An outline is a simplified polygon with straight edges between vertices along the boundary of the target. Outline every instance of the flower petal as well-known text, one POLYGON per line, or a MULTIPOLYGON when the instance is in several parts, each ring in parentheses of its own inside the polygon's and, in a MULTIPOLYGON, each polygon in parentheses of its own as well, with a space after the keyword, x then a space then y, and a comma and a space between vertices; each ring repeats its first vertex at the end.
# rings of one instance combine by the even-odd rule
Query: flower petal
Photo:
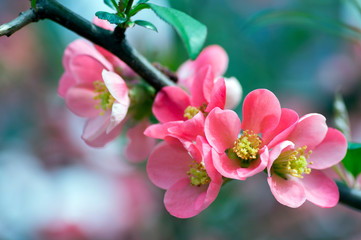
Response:
POLYGON ((174 127, 170 127, 169 129, 169 133, 173 136, 181 139, 191 141, 195 141, 198 135, 199 136, 204 136, 204 123, 205 121, 204 116, 202 112, 199 112, 191 119, 180 123, 175 125, 174 127))
POLYGON ((321 171, 316 170, 312 170, 309 175, 304 175, 304 178, 302 180, 304 187, 307 199, 308 200, 318 206, 327 208, 334 207, 338 203, 339 197, 339 193, 338 188, 335 182, 328 177, 321 171))
POLYGON ((65 71, 61 77, 59 81, 58 92, 58 93, 61 97, 65 98, 65 96, 69 88, 76 84, 75 80, 71 73, 69 71, 65 71))
POLYGON ((113 129, 112 131, 107 134, 106 131, 110 121, 110 111, 106 111, 104 115, 96 117, 96 118, 89 119, 86 123, 83 131, 82 138, 89 146, 94 147, 103 147, 108 143, 116 138, 120 133, 122 129, 123 125, 124 124, 120 124, 113 129))
POLYGON ((62 61, 64 67, 66 71, 70 69, 70 63, 73 58, 78 55, 89 55, 87 56, 92 57, 96 58, 99 57, 99 53, 96 51, 91 43, 82 39, 77 39, 69 44, 65 49, 62 61))
POLYGON ((169 122, 157 124, 153 124, 148 127, 144 132, 145 135, 149 137, 160 139, 164 139, 166 136, 170 134, 169 132, 169 128, 176 126, 184 122, 182 121, 171 121, 173 122, 169 122))
POLYGON ((276 200, 282 204, 292 208, 296 208, 300 206, 305 202, 306 198, 306 196, 304 188, 302 184, 296 179, 288 179, 286 180, 282 178, 275 174, 268 178, 267 180, 270 187, 272 193, 276 199, 276 200))
POLYGON ((181 218, 189 218, 194 216, 198 214, 208 206, 204 204, 206 198, 208 185, 203 185, 199 187, 197 186, 193 186, 190 184, 190 180, 188 177, 179 181, 170 187, 165 194, 164 199, 164 203, 167 210, 170 214, 176 217, 181 218))
POLYGON ((175 145, 171 145, 165 142, 162 142, 155 147, 148 160, 147 167, 147 172, 150 180, 157 186, 164 189, 167 189, 180 180, 184 178, 188 178, 187 173, 193 160, 192 158, 184 148, 183 146, 175 145))
POLYGON ((316 146, 322 142, 326 135, 328 127, 327 126, 325 117, 319 114, 314 113, 312 114, 308 114, 301 118, 295 128, 289 136, 288 139, 294 143, 296 148, 300 147, 307 146, 307 150, 312 150, 316 146))
POLYGON ((184 116, 184 112, 187 107, 190 106, 190 97, 185 91, 178 87, 173 86, 169 86, 163 88, 156 96, 153 106, 153 112, 157 119, 162 123, 172 121, 183 120, 187 120, 184 116))
POLYGON ((124 80, 117 74, 113 72, 108 71, 104 69, 102 72, 102 79, 103 79, 106 86, 110 93, 117 101, 125 106, 129 106, 130 100, 128 94, 128 89, 126 84, 124 80))
POLYGON ((288 141, 284 141, 278 144, 279 145, 274 146, 269 155, 269 160, 267 164, 267 169, 268 175, 270 178, 271 174, 271 168, 274 162, 279 156, 282 152, 291 148, 292 149, 294 149, 294 145, 292 142, 288 141))
POLYGON ((229 178, 241 180, 245 180, 247 178, 241 178, 238 173, 238 168, 239 170, 240 166, 239 160, 235 159, 231 159, 224 153, 219 153, 213 149, 212 150, 212 158, 214 166, 219 173, 223 176, 229 178))
POLYGON ((95 106, 99 104, 99 101, 93 98, 97 95, 94 91, 94 87, 92 85, 88 84, 83 84, 81 85, 77 85, 70 88, 67 92, 65 96, 65 102, 68 108, 75 114, 81 117, 92 118, 97 116, 100 114, 100 110, 95 108, 95 106))
POLYGON ((224 109, 225 104, 226 100, 226 88, 225 81, 223 78, 219 78, 215 83, 211 94, 210 101, 207 107, 206 112, 210 112, 213 108, 218 107, 222 109, 224 109))
POLYGON ((210 66, 206 66, 202 68, 196 73, 196 74, 194 78, 191 90, 191 102, 192 106, 194 106, 198 107, 204 104, 204 103, 208 104, 210 101, 210 99, 214 84, 214 76, 212 73, 211 68, 210 66))
POLYGON ((248 94, 244 100, 243 107, 243 123, 242 127, 244 130, 248 130, 252 131, 257 134, 262 132, 262 134, 275 128, 278 124, 280 119, 281 113, 281 109, 280 104, 276 96, 270 91, 266 89, 257 89, 248 94))
POLYGON ((249 167, 246 168, 240 167, 237 169, 237 173, 239 177, 239 179, 243 179, 242 180, 252 176, 262 171, 266 168, 269 158, 269 152, 267 146, 264 146, 263 148, 259 150, 259 155, 261 156, 257 159, 251 162, 249 167))
POLYGON ((206 119, 205 124, 205 134, 208 141, 210 145, 216 149, 219 153, 223 153, 227 149, 232 147, 239 134, 241 130, 241 122, 237 115, 234 111, 230 110, 222 110, 219 108, 214 108, 209 114, 206 119))
POLYGON ((145 131, 145 130, 149 125, 150 124, 148 120, 145 120, 140 122, 133 127, 129 129, 127 133, 128 143, 125 149, 125 155, 127 159, 133 162, 140 162, 146 159, 149 155, 155 146, 156 144, 156 139, 145 136, 143 132, 145 131))
POLYGON ((314 163, 309 166, 313 169, 323 169, 328 168, 338 163, 345 157, 347 150, 347 140, 341 132, 337 130, 332 128, 328 128, 327 134, 321 143, 313 149, 308 161, 314 163))
POLYGON ((280 142, 286 139, 287 137, 293 130, 296 126, 298 119, 298 114, 294 111, 290 109, 283 108, 282 111, 280 120, 278 126, 273 130, 262 134, 262 138, 263 144, 265 144, 270 148, 271 148, 280 142))
POLYGON ((123 104, 118 102, 114 102, 112 108, 110 119, 110 122, 106 131, 107 134, 111 131, 122 122, 125 118, 128 110, 129 105, 129 101, 127 106, 123 104))

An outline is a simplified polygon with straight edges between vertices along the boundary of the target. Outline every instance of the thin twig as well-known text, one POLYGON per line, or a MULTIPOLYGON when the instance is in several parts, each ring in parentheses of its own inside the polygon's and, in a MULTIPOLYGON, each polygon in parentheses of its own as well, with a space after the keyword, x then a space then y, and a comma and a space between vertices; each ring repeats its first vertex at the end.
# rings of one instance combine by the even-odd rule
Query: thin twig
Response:
POLYGON ((24 12, 21 12, 19 16, 15 19, 8 23, 6 23, 0 26, 0 38, 1 36, 5 36, 9 37, 14 33, 30 23, 34 22, 38 20, 37 15, 35 12, 35 10, 31 8, 31 9, 28 10, 24 12))

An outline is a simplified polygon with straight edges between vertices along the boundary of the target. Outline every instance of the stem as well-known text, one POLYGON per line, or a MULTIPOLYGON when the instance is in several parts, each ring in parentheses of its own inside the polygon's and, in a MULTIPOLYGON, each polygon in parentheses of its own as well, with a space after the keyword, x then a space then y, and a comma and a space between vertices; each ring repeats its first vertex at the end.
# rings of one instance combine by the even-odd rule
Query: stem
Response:
POLYGON ((8 23, 4 24, 0 26, 0 37, 5 35, 8 37, 9 37, 14 33, 19 30, 23 27, 27 25, 32 22, 36 22, 38 19, 38 18, 34 9, 32 8, 24 12, 21 12, 18 18, 15 19, 8 23))
POLYGON ((339 189, 340 194, 340 198, 339 202, 354 208, 361 210, 361 191, 359 190, 354 189, 350 188, 343 183, 341 182, 336 182, 337 185, 339 189))
POLYGON ((133 1, 135 0, 129 0, 129 1, 126 8, 125 13, 128 18, 129 18, 128 15, 130 11, 133 4, 133 1))

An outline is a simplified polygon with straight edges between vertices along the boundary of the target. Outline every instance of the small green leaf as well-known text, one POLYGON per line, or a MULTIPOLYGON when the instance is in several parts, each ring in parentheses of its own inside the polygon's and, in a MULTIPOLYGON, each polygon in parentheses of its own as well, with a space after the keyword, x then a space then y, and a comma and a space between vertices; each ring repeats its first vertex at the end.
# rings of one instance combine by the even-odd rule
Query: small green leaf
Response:
POLYGON ((207 27, 203 24, 186 14, 182 12, 175 9, 164 7, 159 6, 154 4, 148 4, 155 13, 163 20, 172 26, 177 32, 180 36, 184 43, 191 59, 195 59, 201 51, 207 36, 207 27))
POLYGON ((343 164, 347 171, 348 171, 356 178, 361 172, 361 144, 359 143, 353 143, 349 142, 348 144, 348 148, 347 153, 345 157, 342 161, 343 164))
POLYGON ((148 9, 151 7, 147 4, 144 3, 137 5, 130 11, 129 16, 133 16, 140 11, 144 9, 148 9))
POLYGON ((148 2, 150 0, 140 0, 135 4, 137 5, 148 2))
POLYGON ((135 20, 134 23, 145 28, 152 30, 156 32, 158 32, 157 28, 151 23, 147 21, 141 20, 135 20))
POLYGON ((36 4, 37 0, 31 0, 31 7, 35 9, 36 9, 36 4))
POLYGON ((111 8, 115 10, 116 8, 114 5, 114 1, 110 0, 104 0, 104 3, 111 8))
POLYGON ((124 11, 126 8, 128 4, 129 0, 120 0, 118 6, 120 12, 124 12, 124 11))
POLYGON ((126 19, 118 16, 115 14, 110 13, 101 11, 97 11, 95 15, 100 19, 106 20, 111 23, 114 24, 118 25, 123 23, 126 22, 126 19))

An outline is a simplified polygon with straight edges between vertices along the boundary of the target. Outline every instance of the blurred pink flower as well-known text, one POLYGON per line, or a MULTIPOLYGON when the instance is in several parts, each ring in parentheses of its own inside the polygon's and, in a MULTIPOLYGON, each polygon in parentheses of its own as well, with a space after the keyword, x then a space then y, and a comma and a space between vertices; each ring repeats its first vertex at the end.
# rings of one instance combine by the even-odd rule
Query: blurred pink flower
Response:
POLYGON ((296 113, 288 109, 281 109, 280 104, 276 96, 268 90, 264 89, 259 89, 253 91, 246 96, 243 106, 243 125, 235 112, 231 110, 223 110, 216 108, 209 114, 205 121, 205 135, 210 145, 214 148, 213 153, 213 159, 216 169, 225 177, 242 180, 264 170, 267 165, 268 159, 268 148, 270 148, 283 139, 293 128, 298 118, 296 113))
POLYGON ((301 118, 294 129, 286 139, 272 148, 269 155, 269 160, 267 168, 268 172, 268 183, 275 198, 281 203, 287 206, 295 208, 303 204, 306 199, 315 204, 322 207, 332 207, 336 205, 339 198, 339 194, 337 186, 327 175, 320 170, 328 168, 340 162, 346 154, 347 148, 347 142, 344 136, 338 130, 327 127, 325 117, 319 114, 308 114, 301 118))
MULTIPOLYGON (((203 49, 195 61, 189 60, 187 61, 180 66, 177 72, 178 80, 178 85, 185 88, 187 91, 191 91, 193 83, 196 79, 195 77, 200 69, 206 66, 211 66, 211 71, 215 81, 225 73, 227 69, 229 60, 228 56, 224 49, 218 45, 211 45, 203 49)), ((242 97, 242 88, 239 82, 236 78, 232 77, 233 78, 224 78, 226 89, 226 108, 232 108, 236 107, 239 103, 242 97)))
POLYGON ((222 176, 216 170, 213 165, 211 151, 210 147, 204 138, 198 136, 196 144, 191 144, 186 147, 178 142, 174 142, 170 144, 166 142, 160 143, 154 150, 150 156, 148 161, 147 168, 148 175, 151 181, 157 186, 167 190, 164 197, 164 203, 166 208, 170 214, 179 218, 187 218, 192 217, 198 214, 210 205, 214 201, 218 194, 222 184, 222 176))

